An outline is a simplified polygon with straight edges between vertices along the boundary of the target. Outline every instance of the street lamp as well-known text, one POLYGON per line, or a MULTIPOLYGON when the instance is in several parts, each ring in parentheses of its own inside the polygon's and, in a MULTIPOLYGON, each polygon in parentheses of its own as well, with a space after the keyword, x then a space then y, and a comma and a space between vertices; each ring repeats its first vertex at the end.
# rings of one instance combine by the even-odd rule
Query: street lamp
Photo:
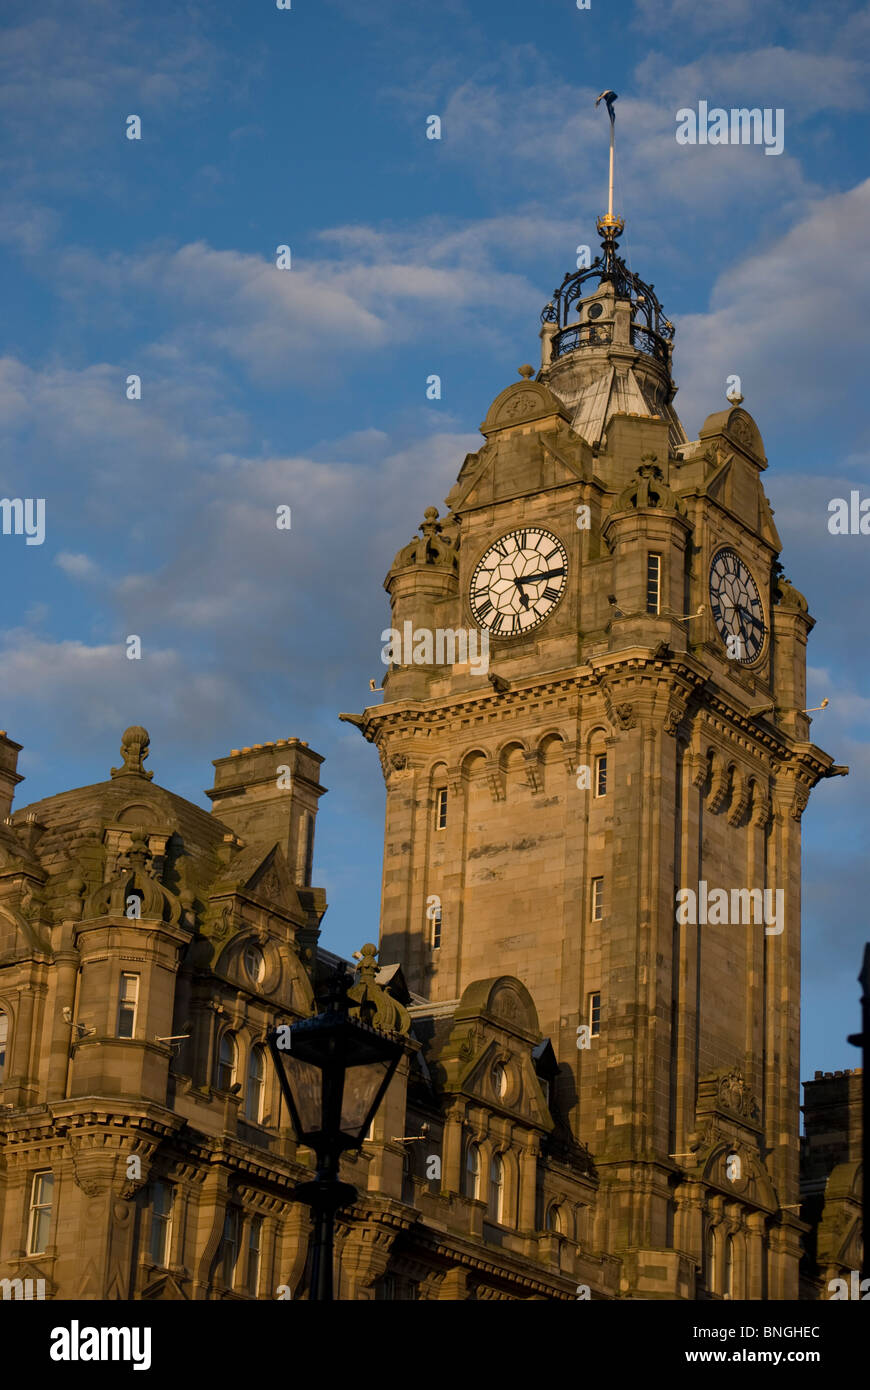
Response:
POLYGON ((347 990, 353 980, 341 965, 330 977, 325 1011, 291 1025, 282 1025, 268 1035, 268 1043, 298 1142, 314 1150, 317 1162, 314 1180, 295 1186, 292 1197, 311 1206, 314 1219, 310 1299, 330 1302, 333 1298, 333 1252, 335 1212, 356 1199, 356 1188, 338 1179, 340 1153, 360 1148, 404 1050, 401 1040, 372 1026, 368 1020, 375 1006, 365 999, 359 1006, 359 1016, 350 1016, 347 990))

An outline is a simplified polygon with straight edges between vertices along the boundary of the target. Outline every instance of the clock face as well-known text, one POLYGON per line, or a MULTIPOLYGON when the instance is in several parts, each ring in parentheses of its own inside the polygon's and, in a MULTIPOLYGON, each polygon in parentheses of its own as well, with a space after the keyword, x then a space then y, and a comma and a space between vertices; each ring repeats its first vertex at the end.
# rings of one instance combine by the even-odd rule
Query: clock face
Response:
POLYGON ((471 579, 470 602, 472 613, 479 626, 500 637, 520 636, 535 628, 551 614, 563 596, 567 582, 568 558, 566 549, 553 533, 534 527, 514 530, 492 544, 478 562, 471 579))
POLYGON ((716 553, 711 563, 709 588, 712 612, 719 631, 733 659, 747 665, 755 662, 761 654, 766 639, 766 627, 763 607, 757 586, 749 570, 734 549, 724 547, 716 553))

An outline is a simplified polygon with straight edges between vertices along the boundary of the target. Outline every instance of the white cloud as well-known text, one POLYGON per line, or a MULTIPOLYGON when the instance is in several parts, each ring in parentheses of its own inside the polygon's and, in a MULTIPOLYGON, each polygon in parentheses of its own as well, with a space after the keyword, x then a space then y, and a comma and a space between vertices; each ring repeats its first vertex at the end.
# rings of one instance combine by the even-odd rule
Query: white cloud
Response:
POLYGON ((870 266, 865 255, 866 229, 870 215, 870 179, 846 193, 817 201, 803 218, 773 244, 724 270, 713 288, 710 312, 683 316, 678 321, 675 374, 680 385, 679 408, 690 432, 698 427, 707 413, 720 407, 727 375, 739 374, 747 408, 763 424, 764 414, 824 418, 843 400, 863 390, 866 320, 864 308, 870 294, 870 266))
POLYGON ((691 105, 704 98, 716 105, 784 107, 787 124, 809 119, 822 111, 847 111, 864 109, 868 105, 867 66, 862 60, 818 51, 807 51, 778 45, 724 54, 718 47, 685 66, 675 66, 670 56, 652 52, 638 67, 636 77, 643 88, 659 92, 664 100, 678 106, 691 105))
POLYGON ((96 580, 100 575, 100 567, 87 555, 63 551, 56 555, 54 561, 66 574, 72 578, 84 580, 96 580))

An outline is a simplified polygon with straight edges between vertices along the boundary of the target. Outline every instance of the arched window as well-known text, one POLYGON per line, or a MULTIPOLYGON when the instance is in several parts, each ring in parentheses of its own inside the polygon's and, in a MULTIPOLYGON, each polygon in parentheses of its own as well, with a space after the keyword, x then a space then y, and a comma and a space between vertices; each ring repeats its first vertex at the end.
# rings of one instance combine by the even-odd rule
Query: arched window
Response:
POLYGON ((228 1207, 226 1211, 221 1252, 221 1271, 224 1284, 229 1290, 234 1287, 238 1260, 241 1229, 241 1214, 238 1208, 228 1207))
POLYGON ((216 1084, 218 1090, 229 1090, 236 1080, 238 1052, 235 1036, 230 1032, 225 1032, 220 1041, 216 1084))
POLYGON ((735 1295, 735 1261, 734 1240, 733 1236, 728 1236, 725 1247, 724 1288, 725 1297, 733 1299, 735 1295))
POLYGON ((249 1294, 256 1297, 259 1291, 260 1277, 262 1225, 262 1217, 252 1217, 249 1223, 248 1240, 247 1287, 249 1294))
POLYGON ((505 1171, 504 1160, 500 1154, 493 1154, 490 1166, 490 1185, 488 1211, 489 1218, 498 1224, 503 1224, 505 1211, 505 1171))
POLYGON ((6 1064, 9 1025, 8 1024, 8 1015, 2 1010, 0 1010, 0 1082, 4 1079, 6 1064))
POLYGON ((476 1200, 480 1198, 480 1181, 481 1175, 480 1152, 478 1145, 474 1143, 469 1143, 466 1154, 465 1195, 476 1200))
POLYGON ((561 1205, 554 1203, 550 1205, 547 1214, 547 1230, 554 1233, 561 1234, 565 1234, 565 1227, 561 1205))
POLYGON ((710 1226, 706 1229, 704 1244, 704 1281, 708 1292, 714 1292, 715 1268, 715 1237, 714 1228, 710 1226))
POLYGON ((249 1058, 247 1091, 246 1100, 246 1118, 258 1124, 262 1121, 264 1092, 265 1086, 265 1071, 264 1052, 262 1047, 256 1046, 251 1049, 249 1058))

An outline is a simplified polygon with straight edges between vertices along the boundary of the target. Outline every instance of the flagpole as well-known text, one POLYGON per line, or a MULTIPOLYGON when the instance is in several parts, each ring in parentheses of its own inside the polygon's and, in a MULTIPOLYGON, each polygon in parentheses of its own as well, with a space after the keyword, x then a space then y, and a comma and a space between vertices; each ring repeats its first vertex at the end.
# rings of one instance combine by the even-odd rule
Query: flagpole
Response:
POLYGON ((615 123, 611 113, 611 128, 610 143, 609 166, 609 189, 608 212, 610 219, 613 215, 613 196, 614 174, 614 147, 615 123))

